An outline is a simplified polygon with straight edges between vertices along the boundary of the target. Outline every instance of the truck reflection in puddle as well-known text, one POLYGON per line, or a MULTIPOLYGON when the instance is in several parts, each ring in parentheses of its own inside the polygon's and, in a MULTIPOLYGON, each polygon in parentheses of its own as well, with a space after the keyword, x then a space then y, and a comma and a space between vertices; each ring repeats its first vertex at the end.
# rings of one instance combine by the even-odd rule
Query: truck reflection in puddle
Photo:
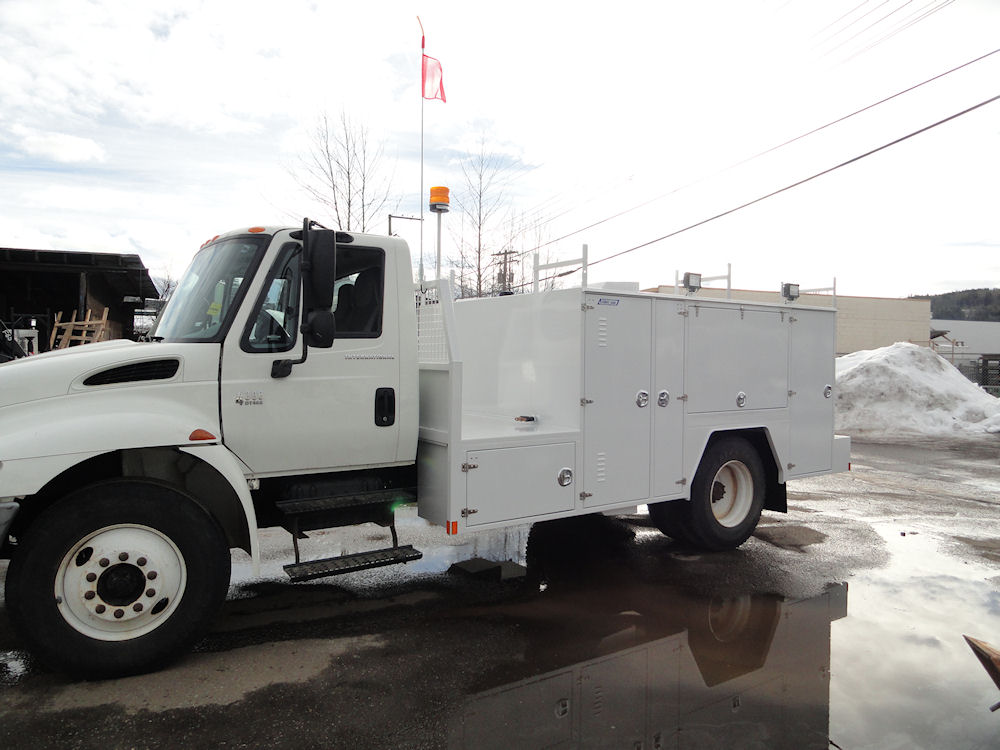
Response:
MULTIPOLYGON (((709 599, 610 573, 606 557, 604 571, 577 571, 550 582, 534 602, 501 606, 503 616, 515 621, 526 637, 525 659, 481 676, 450 736, 452 748, 552 748, 556 747, 633 748, 828 748, 831 622, 847 615, 847 584, 830 585, 819 597, 796 601, 757 593, 709 599), (512 679, 520 668, 522 679, 512 679)), ((529 545, 529 577, 546 561, 533 560, 529 545)))

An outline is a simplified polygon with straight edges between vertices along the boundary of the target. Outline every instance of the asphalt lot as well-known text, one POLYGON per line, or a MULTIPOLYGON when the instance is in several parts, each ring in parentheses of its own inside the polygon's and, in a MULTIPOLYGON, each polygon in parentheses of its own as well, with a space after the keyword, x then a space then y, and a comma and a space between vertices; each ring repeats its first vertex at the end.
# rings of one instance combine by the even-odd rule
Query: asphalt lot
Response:
MULTIPOLYGON (((76 682, 42 670, 23 652, 4 615, 0 617, 0 748, 290 747, 773 747, 982 748, 998 745, 1000 715, 988 712, 1000 693, 962 640, 963 633, 1000 645, 1000 439, 989 435, 982 440, 892 445, 854 444, 851 473, 798 481, 789 486, 789 514, 767 514, 755 537, 735 552, 700 555, 659 534, 643 514, 613 519, 593 517, 468 537, 447 537, 409 514, 399 519, 401 541, 425 551, 424 560, 401 567, 294 585, 284 580, 280 565, 289 561, 291 544, 284 532, 265 532, 263 575, 254 579, 246 561, 236 558, 231 594, 212 633, 190 655, 160 673, 104 682, 76 682), (516 563, 475 574, 449 570, 452 563, 473 558, 516 563)), ((308 556, 379 542, 382 529, 364 527, 352 538, 341 532, 317 533, 302 548, 308 556)))

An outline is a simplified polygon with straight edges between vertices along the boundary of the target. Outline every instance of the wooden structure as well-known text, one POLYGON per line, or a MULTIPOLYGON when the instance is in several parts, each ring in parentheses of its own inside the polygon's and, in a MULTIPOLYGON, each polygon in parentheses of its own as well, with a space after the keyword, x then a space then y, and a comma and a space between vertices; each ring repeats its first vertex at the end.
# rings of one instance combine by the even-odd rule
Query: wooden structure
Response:
POLYGON ((73 310, 71 319, 65 322, 61 322, 62 311, 58 312, 53 325, 49 343, 49 349, 61 349, 69 347, 75 343, 86 344, 106 340, 107 335, 108 309, 106 306, 101 317, 92 317, 92 311, 88 308, 85 318, 80 321, 76 321, 76 310, 73 310))

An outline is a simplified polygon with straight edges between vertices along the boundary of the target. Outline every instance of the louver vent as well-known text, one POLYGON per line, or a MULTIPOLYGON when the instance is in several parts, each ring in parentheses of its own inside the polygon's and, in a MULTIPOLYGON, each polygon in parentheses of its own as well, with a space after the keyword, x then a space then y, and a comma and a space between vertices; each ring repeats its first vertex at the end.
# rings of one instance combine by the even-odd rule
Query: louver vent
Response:
POLYGON ((175 375, 179 367, 179 361, 175 359, 165 359, 120 366, 92 375, 83 382, 84 386, 95 386, 121 383, 168 379, 175 375))

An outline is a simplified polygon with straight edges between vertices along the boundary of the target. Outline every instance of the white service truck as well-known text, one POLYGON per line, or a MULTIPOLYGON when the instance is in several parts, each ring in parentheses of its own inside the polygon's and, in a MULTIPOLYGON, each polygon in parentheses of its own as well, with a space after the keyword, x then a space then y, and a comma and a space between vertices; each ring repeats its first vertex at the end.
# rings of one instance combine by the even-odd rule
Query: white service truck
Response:
POLYGON ((6 606, 18 630, 43 661, 70 673, 98 677, 154 670, 203 636, 229 588, 231 548, 243 549, 259 564, 258 529, 281 526, 291 532, 296 561, 284 567, 294 581, 416 560, 421 553, 398 542, 393 515, 399 504, 417 502, 419 516, 453 534, 590 513, 630 512, 647 503, 652 521, 666 534, 703 549, 720 550, 738 546, 752 534, 763 508, 784 512, 787 480, 848 469, 849 439, 833 435, 834 310, 803 306, 754 304, 608 288, 581 288, 454 302, 446 281, 414 287, 409 250, 401 239, 328 230, 306 220, 302 228, 251 227, 216 237, 199 250, 145 343, 113 340, 0 364, 0 554, 10 559, 5 582, 6 606), (298 544, 305 531, 374 522, 391 529, 392 547, 333 558, 301 561, 298 544))

